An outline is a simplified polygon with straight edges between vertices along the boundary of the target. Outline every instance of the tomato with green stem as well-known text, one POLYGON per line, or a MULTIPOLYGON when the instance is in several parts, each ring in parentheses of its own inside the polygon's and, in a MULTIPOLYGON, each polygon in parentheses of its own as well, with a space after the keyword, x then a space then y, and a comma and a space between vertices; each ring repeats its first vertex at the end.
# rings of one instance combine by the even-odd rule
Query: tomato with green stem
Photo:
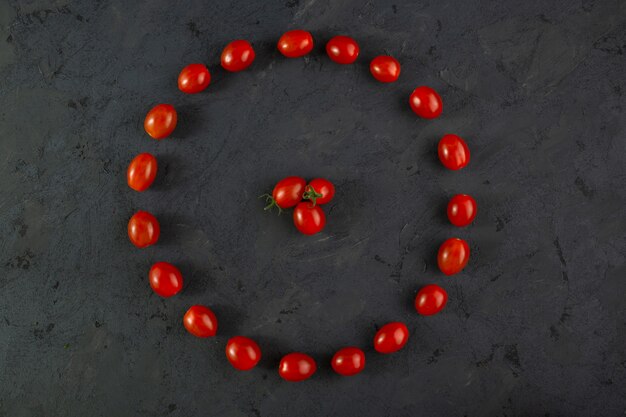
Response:
POLYGON ((265 210, 269 210, 275 206, 279 208, 279 212, 283 209, 294 207, 302 200, 306 185, 305 179, 297 176, 290 176, 279 181, 275 186, 271 194, 273 195, 265 194, 260 197, 265 197, 269 203, 265 208, 265 210))
POLYGON ((334 196, 335 192, 335 188, 331 181, 321 178, 316 178, 308 183, 306 187, 303 195, 303 199, 311 201, 314 205, 318 204, 321 205, 326 204, 331 201, 334 196))

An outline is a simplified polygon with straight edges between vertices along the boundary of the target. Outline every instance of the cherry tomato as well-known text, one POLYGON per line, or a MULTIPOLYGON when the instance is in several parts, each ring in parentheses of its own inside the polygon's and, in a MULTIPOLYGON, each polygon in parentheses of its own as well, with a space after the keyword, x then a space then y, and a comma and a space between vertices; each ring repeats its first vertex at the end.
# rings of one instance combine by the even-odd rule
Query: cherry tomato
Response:
POLYGON ((236 72, 241 71, 249 67, 253 62, 255 58, 255 53, 251 44, 245 40, 235 40, 226 45, 221 55, 221 64, 224 69, 231 72, 236 72))
POLYGON ((378 56, 372 60, 370 64, 370 71, 374 78, 379 81, 384 83, 388 83, 395 82, 399 77, 401 69, 400 63, 394 58, 390 56, 378 56))
POLYGON ((312 34, 303 30, 292 30, 283 34, 279 40, 277 46, 279 51, 285 56, 289 58, 294 58, 301 57, 310 53, 314 46, 312 34))
POLYGON ((204 338, 215 336, 218 325, 217 319, 214 313, 207 307, 200 305, 194 305, 188 309, 184 316, 183 321, 184 325, 188 332, 197 337, 204 338))
POLYGON ((385 354, 393 353, 402 349, 407 342, 408 341, 409 333, 408 329, 405 324, 398 322, 392 322, 383 326, 376 334, 374 340, 374 347, 377 352, 385 354))
POLYGON ((165 298, 170 297, 178 293, 183 287, 183 278, 181 273, 178 268, 171 264, 166 262, 158 262, 151 267, 149 274, 149 278, 150 284, 155 293, 165 298))
POLYGON ((155 157, 148 153, 141 153, 132 160, 127 170, 127 182, 130 188, 140 192, 144 191, 150 187, 156 177, 157 171, 157 161, 155 157))
POLYGON ((307 235, 312 235, 322 231, 326 223, 325 213, 318 205, 314 205, 310 202, 300 202, 294 210, 293 216, 294 224, 301 233, 307 235))
POLYGON ((173 106, 169 104, 159 104, 151 109, 146 116, 144 123, 144 130, 153 138, 159 140, 169 136, 175 129, 177 122, 177 113, 173 106))
POLYGON ((132 243, 139 248, 143 248, 155 244, 158 240, 160 233, 160 227, 156 218, 150 213, 143 211, 138 211, 130 218, 128 225, 128 235, 132 243))
POLYGON ((204 64, 197 63, 191 64, 183 68, 178 77, 178 87, 183 93, 192 94, 198 93, 206 89, 210 83, 211 77, 208 69, 204 64))
POLYGON ((415 89, 410 96, 409 102, 412 109, 418 116, 427 119, 431 119, 439 117, 442 112, 443 106, 441 98, 435 90, 426 86, 420 86, 415 89))
POLYGON ((477 205, 475 200, 471 196, 464 194, 458 194, 453 197, 448 204, 447 209, 447 214, 450 221, 454 226, 463 227, 469 225, 475 219, 477 212, 477 205))
POLYGON ((439 159, 446 168, 453 170, 458 170, 466 166, 470 160, 470 151, 465 141, 459 136, 452 134, 447 134, 443 136, 438 145, 438 151, 439 159))
POLYGON ((470 252, 469 246, 467 242, 458 238, 450 238, 441 245, 438 252, 438 265, 440 270, 446 275, 452 275, 461 271, 467 264, 469 260, 470 252))
POLYGON ((365 368, 365 355, 363 351, 356 347, 345 347, 336 352, 331 361, 331 365, 334 371, 339 374, 345 376, 351 376, 359 373, 365 368))
POLYGON ((305 189, 305 193, 303 195, 303 199, 307 199, 312 200, 313 204, 317 204, 321 205, 330 202, 334 196, 335 192, 335 188, 333 184, 329 181, 321 178, 317 178, 309 182, 305 189))
POLYGON ((356 61, 360 52, 360 48, 355 40, 346 36, 335 36, 327 42, 326 49, 327 53, 331 60, 340 64, 350 64, 356 61))
POLYGON ((420 315, 429 316, 439 313, 446 305, 448 297, 447 292, 441 287, 432 283, 420 289, 417 294, 415 300, 415 308, 420 315))
POLYGON ((285 380, 293 382, 299 382, 308 379, 316 372, 317 368, 315 360, 310 356, 303 353, 291 353, 284 356, 281 360, 279 366, 279 375, 285 380))
POLYGON ((290 176, 279 181, 274 188, 271 197, 271 204, 264 209, 269 209, 275 205, 282 209, 293 207, 302 201, 304 190, 305 192, 306 182, 303 178, 295 176, 290 176))
POLYGON ((261 351, 257 343, 253 340, 249 338, 241 336, 232 337, 227 343, 226 350, 226 355, 228 360, 235 369, 245 371, 249 370, 255 367, 261 358, 261 351))

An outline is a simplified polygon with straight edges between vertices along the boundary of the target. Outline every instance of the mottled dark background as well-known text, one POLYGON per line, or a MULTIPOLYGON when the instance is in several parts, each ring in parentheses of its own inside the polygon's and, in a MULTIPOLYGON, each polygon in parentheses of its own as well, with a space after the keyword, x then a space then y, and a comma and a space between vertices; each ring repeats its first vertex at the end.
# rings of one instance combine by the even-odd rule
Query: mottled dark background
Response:
POLYGON ((626 177, 625 102, 626 3, 622 1, 348 1, 310 0, 221 2, 127 1, 0 1, 0 416, 394 416, 623 416, 625 412, 626 177), (315 237, 299 236, 287 217, 264 213, 257 197, 285 175, 325 176, 337 183, 337 198, 329 205, 327 230, 315 237), (224 343, 234 334, 249 335, 259 340, 265 357, 255 371, 237 374, 224 359, 224 343), (148 287, 147 270, 158 259, 178 263, 186 279, 185 291, 169 301, 158 298, 148 287), (468 268, 456 277, 444 277, 433 263, 440 242, 455 235, 470 240, 472 255, 468 268), (138 209, 151 210, 162 222, 162 238, 157 247, 136 250, 126 238, 127 219, 138 209), (173 103, 179 111, 179 126, 172 138, 157 143, 146 135, 141 124, 148 109, 159 101, 173 103), (447 131, 464 136, 472 151, 472 163, 460 173, 443 170, 436 157, 436 142, 447 131), (291 351, 310 352, 321 366, 311 381, 293 385, 280 380, 275 369, 281 355, 291 351), (182 314, 194 302, 214 307, 220 321, 220 335, 208 341, 190 337, 181 324, 182 314), (156 154, 161 168, 154 188, 140 195, 125 184, 127 163, 142 150, 156 154), (413 336, 400 353, 385 357, 372 352, 371 339, 378 326, 390 320, 405 320, 413 336), (223 45, 236 37, 252 41, 258 58, 247 72, 226 75, 217 65, 223 45), (443 116, 434 121, 419 120, 409 109, 407 97, 414 87, 425 84, 439 89, 445 103, 443 116), (274 48, 280 33, 293 28, 311 29, 318 47, 307 59, 286 60, 274 48), (435 282, 447 288, 451 301, 443 313, 430 319, 417 316, 411 302, 420 285, 435 282), (461 191, 476 196, 480 213, 474 225, 460 231, 447 223, 444 210, 448 197, 461 191), (361 376, 340 379, 327 365, 333 351, 348 344, 366 348, 367 368, 361 376), (176 89, 178 71, 190 62, 207 62, 215 80, 205 93, 187 97, 176 89), (352 34, 360 43, 363 51, 356 65, 338 66, 323 54, 323 43, 335 34, 352 34), (367 69, 371 57, 387 52, 403 63, 401 79, 391 86, 374 82, 367 69))

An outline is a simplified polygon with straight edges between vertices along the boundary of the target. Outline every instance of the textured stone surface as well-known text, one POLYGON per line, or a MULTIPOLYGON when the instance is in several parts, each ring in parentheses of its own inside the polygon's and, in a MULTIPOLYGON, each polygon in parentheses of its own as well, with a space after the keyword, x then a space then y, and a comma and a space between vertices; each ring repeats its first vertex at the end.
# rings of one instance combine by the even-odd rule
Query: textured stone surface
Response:
POLYGON ((622 1, 369 1, 292 0, 281 2, 0 1, 0 416, 498 416, 623 416, 625 411, 626 176, 625 99, 626 2, 622 1), (330 177, 337 185, 337 198, 328 208, 328 227, 320 236, 300 237, 287 217, 264 213, 257 197, 285 175, 330 177), (246 334, 259 340, 265 357, 256 371, 236 374, 222 353, 229 335, 246 334), (437 271, 433 258, 441 241, 455 235, 471 241, 472 259, 464 273, 448 279, 437 271), (165 301, 152 294, 146 276, 151 263, 160 259, 180 264, 187 286, 181 295, 165 301), (138 209, 151 210, 162 222, 162 239, 156 247, 136 251, 126 237, 126 221, 138 209), (316 356, 321 367, 314 379, 300 384, 283 383, 275 373, 279 356, 298 349, 316 356), (472 151, 471 165, 461 173, 443 170, 436 157, 436 140, 447 131, 464 135, 472 151), (145 150, 159 157, 160 171, 154 188, 140 195, 125 186, 125 170, 132 156, 145 150), (170 102, 179 109, 179 126, 172 138, 156 143, 142 131, 145 112, 157 102, 170 102), (192 302, 213 306, 221 322, 218 338, 198 340, 185 333, 180 318, 192 302), (385 357, 373 353, 370 341, 378 325, 393 320, 406 321, 413 335, 404 351, 385 357), (258 53, 253 67, 240 74, 225 74, 217 65, 222 45, 235 38, 251 39, 258 53), (413 116, 406 101, 411 90, 422 83, 438 88, 445 101, 444 116, 428 123, 413 116), (345 345, 363 345, 368 356, 365 374, 347 379, 333 375, 327 362, 334 350, 345 345), (311 29, 318 46, 310 57, 287 61, 273 46, 282 32, 293 27, 311 29), (411 306, 416 289, 432 281, 448 289, 451 299, 443 315, 419 318, 411 306), (459 231, 448 224, 443 211, 448 198, 459 191, 475 195, 480 213, 474 225, 459 231), (215 80, 204 94, 186 97, 175 88, 178 71, 188 62, 208 62, 215 80), (336 33, 353 34, 363 48, 357 65, 339 67, 323 55, 324 41, 336 33), (401 79, 394 85, 378 85, 367 72, 368 59, 387 51, 403 63, 401 79))

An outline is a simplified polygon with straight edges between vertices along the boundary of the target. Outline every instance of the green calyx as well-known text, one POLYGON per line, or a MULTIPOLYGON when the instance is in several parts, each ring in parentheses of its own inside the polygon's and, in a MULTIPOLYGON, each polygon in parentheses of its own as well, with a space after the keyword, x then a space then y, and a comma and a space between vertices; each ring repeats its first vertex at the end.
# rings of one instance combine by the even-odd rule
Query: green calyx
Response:
POLYGON ((277 204, 276 200, 269 194, 264 194, 258 197, 261 198, 265 198, 267 204, 264 208, 264 212, 265 211, 271 210, 274 206, 278 208, 278 212, 279 216, 282 212, 282 211, 281 207, 277 204))
POLYGON ((309 200, 312 202, 312 206, 315 206, 317 198, 323 197, 323 194, 316 192, 316 191, 312 186, 308 185, 307 185, 304 192, 303 197, 304 200, 309 200))

